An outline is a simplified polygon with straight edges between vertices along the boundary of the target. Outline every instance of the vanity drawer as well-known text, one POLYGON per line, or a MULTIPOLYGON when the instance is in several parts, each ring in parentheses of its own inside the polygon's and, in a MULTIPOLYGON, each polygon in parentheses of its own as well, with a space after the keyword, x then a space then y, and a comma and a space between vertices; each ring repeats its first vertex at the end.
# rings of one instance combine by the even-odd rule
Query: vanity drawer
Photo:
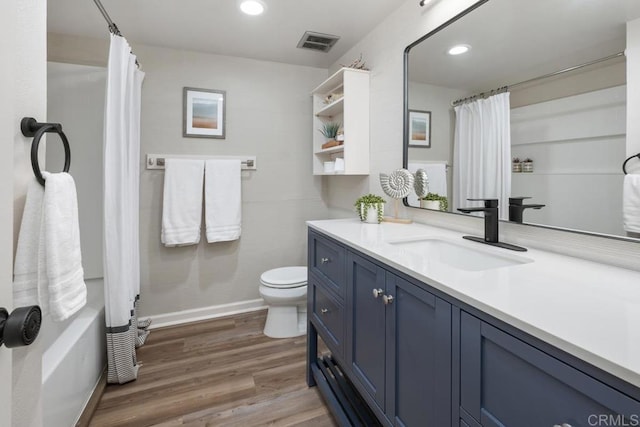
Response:
POLYGON ((461 318, 460 379, 460 401, 461 413, 466 412, 482 426, 550 426, 559 425, 584 426, 593 425, 600 418, 632 420, 640 414, 640 402, 597 380, 577 369, 564 363, 544 352, 469 314, 462 312, 461 318))
POLYGON ((333 296, 318 285, 318 280, 310 274, 308 292, 311 292, 311 309, 314 322, 323 339, 331 351, 341 356, 343 355, 344 319, 344 310, 343 305, 336 300, 333 296))
POLYGON ((326 287, 335 293, 343 301, 345 294, 346 262, 346 251, 342 246, 326 238, 320 236, 310 231, 309 236, 309 267, 311 272, 319 276, 326 287))

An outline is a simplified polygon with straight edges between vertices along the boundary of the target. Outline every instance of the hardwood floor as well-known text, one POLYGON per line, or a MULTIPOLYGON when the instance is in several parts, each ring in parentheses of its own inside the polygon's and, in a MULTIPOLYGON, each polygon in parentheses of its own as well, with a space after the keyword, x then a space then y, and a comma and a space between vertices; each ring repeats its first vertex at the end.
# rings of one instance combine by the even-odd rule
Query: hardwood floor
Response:
POLYGON ((152 331, 145 345, 138 350, 138 361, 141 366, 137 380, 124 385, 108 385, 89 426, 161 426, 165 427, 178 426, 337 426, 316 388, 308 388, 305 381, 306 336, 286 339, 271 339, 262 334, 266 310, 152 331))

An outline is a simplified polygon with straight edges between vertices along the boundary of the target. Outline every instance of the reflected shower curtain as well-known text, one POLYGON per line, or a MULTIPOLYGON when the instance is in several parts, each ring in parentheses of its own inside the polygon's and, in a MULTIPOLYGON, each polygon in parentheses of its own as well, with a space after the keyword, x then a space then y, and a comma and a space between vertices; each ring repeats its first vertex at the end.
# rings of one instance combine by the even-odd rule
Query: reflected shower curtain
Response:
POLYGON ((139 193, 140 117, 141 90, 144 73, 137 68, 136 60, 126 39, 112 34, 109 56, 105 113, 104 148, 104 240, 105 244, 104 259, 105 312, 107 331, 108 371, 107 382, 120 384, 136 379, 138 368, 135 352, 135 345, 137 337, 136 305, 140 287, 139 252, 139 193))
POLYGON ((454 143, 454 188, 453 195, 454 209, 466 206, 477 206, 477 203, 467 202, 468 198, 499 198, 499 219, 508 219, 508 200, 511 190, 511 154, 510 131, 510 111, 509 92, 455 106, 456 117, 454 143))

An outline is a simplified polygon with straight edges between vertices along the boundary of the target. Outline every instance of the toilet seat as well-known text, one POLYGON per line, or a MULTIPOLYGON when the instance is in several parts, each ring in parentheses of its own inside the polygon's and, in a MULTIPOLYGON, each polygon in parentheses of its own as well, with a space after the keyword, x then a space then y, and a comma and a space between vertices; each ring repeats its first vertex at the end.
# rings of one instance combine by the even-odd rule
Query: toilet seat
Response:
POLYGON ((261 284, 270 288, 293 288, 305 286, 307 285, 307 267, 301 266, 297 266, 293 267, 285 267, 269 270, 263 273, 260 277, 261 284))

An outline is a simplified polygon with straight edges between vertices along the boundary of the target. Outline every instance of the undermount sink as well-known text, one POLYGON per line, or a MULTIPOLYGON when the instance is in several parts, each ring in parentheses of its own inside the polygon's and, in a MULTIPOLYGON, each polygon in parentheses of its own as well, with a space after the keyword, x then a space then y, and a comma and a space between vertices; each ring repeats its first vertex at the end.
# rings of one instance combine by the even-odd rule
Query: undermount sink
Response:
POLYGON ((428 260, 440 262, 461 270, 472 271, 479 271, 520 265, 533 262, 533 260, 526 258, 509 254, 499 254, 492 251, 487 251, 486 248, 471 248, 464 245, 455 243, 451 241, 438 238, 427 238, 414 240, 389 242, 387 243, 407 251, 422 255, 428 260))

